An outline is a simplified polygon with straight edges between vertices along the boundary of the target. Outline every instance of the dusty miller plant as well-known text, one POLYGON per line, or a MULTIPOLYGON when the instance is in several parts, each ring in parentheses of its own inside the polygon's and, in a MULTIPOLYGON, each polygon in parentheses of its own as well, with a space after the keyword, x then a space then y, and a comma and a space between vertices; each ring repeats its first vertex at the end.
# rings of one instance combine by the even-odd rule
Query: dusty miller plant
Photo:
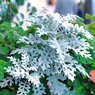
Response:
MULTIPOLYGON (((73 20, 74 21, 79 18, 78 17, 74 15, 60 16, 59 14, 55 13, 56 14, 51 14, 47 12, 39 13, 38 12, 28 19, 28 21, 32 22, 32 24, 36 24, 38 27, 37 31, 35 33, 31 34, 30 33, 28 37, 26 36, 20 37, 18 43, 23 43, 27 46, 23 47, 25 48, 17 49, 11 53, 12 55, 8 57, 12 63, 14 65, 7 68, 5 68, 6 72, 10 75, 9 82, 6 82, 7 83, 14 82, 17 86, 18 84, 18 90, 16 95, 27 95, 32 87, 33 93, 32 95, 47 95, 46 86, 43 82, 42 80, 46 80, 47 87, 51 90, 50 91, 51 95, 71 95, 71 93, 68 88, 64 81, 68 79, 72 81, 73 82, 74 81, 76 76, 75 72, 79 71, 85 76, 89 77, 82 65, 76 60, 74 58, 71 54, 71 52, 75 52, 78 55, 80 55, 85 58, 91 58, 89 51, 90 47, 92 50, 92 48, 88 42, 87 43, 86 39, 92 39, 93 37, 90 33, 81 26, 76 25, 78 24, 73 24, 73 20), (20 56, 21 54, 21 58, 15 58, 13 55, 16 54, 17 52, 20 56)), ((8 78, 6 78, 0 83, 1 87, 4 87, 4 85, 3 85, 6 80, 8 81, 8 78)))

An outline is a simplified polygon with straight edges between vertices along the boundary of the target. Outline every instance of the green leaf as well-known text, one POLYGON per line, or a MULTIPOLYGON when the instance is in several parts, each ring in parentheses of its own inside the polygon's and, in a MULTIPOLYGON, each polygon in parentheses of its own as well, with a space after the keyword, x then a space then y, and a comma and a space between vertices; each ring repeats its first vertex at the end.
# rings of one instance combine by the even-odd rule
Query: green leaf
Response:
POLYGON ((0 66, 0 72, 4 70, 4 67, 0 66))
POLYGON ((9 2, 11 2, 11 0, 6 0, 9 2))
POLYGON ((30 33, 35 34, 36 31, 38 27, 37 25, 31 25, 33 26, 29 26, 27 31, 26 32, 29 36, 30 33))
POLYGON ((22 26, 23 25, 23 21, 19 22, 19 25, 22 26))
POLYGON ((16 6, 11 4, 11 8, 13 12, 13 13, 17 14, 18 12, 18 10, 16 6))
POLYGON ((92 16, 91 15, 87 13, 85 17, 87 20, 91 20, 92 18, 92 16))
POLYGON ((95 20, 95 15, 94 16, 93 14, 92 19, 95 20))
POLYGON ((35 7, 32 7, 32 12, 31 10, 30 15, 34 14, 37 10, 35 7))
POLYGON ((0 66, 4 66, 6 63, 4 60, 0 60, 0 66))
POLYGON ((95 67, 95 61, 92 65, 92 67, 95 67))
POLYGON ((5 22, 1 24, 0 25, 0 29, 3 30, 7 30, 5 31, 11 30, 12 26, 11 28, 11 23, 9 22, 5 22))
POLYGON ((76 95, 86 95, 86 92, 84 86, 82 84, 81 85, 79 81, 75 81, 74 84, 74 89, 76 93, 76 95))
MULTIPOLYGON (((9 62, 5 62, 4 60, 0 60, 0 72, 2 72, 4 76, 4 74, 5 72, 4 67, 10 66, 9 62)), ((1 74, 2 73, 0 73, 0 74, 1 74)), ((2 76, 2 77, 3 77, 3 76, 2 76)))
POLYGON ((44 34, 45 35, 43 35, 40 37, 44 40, 48 40, 48 36, 44 34))
POLYGON ((4 73, 2 72, 0 72, 0 79, 3 79, 4 77, 4 73))
POLYGON ((19 5, 23 5, 24 4, 24 0, 16 0, 16 3, 19 5))
POLYGON ((0 5, 2 2, 2 0, 0 0, 0 5))
POLYGON ((95 29, 95 24, 93 23, 94 24, 90 24, 89 28, 90 26, 90 29, 95 29))
POLYGON ((0 46, 0 54, 5 55, 7 55, 9 51, 10 50, 6 47, 0 46))
POLYGON ((1 90, 0 93, 0 95, 16 95, 14 93, 9 91, 10 90, 3 89, 5 90, 1 90))

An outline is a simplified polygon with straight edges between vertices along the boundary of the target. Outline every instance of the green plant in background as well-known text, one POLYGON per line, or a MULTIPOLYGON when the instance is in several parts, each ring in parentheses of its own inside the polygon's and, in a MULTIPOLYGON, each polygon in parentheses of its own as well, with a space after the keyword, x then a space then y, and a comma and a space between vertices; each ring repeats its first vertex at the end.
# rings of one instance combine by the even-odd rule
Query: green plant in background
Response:
MULTIPOLYGON (((19 10, 18 12, 19 7, 23 6, 25 2, 28 2, 27 5, 27 12, 31 12, 30 13, 29 15, 33 14, 36 10, 36 8, 31 6, 30 2, 26 1, 28 0, 0 0, 0 23, 5 22, 3 21, 8 21, 6 22, 11 21, 12 21, 13 18, 18 14, 19 14, 19 10)), ((20 15, 21 16, 24 14, 20 15)), ((19 18, 18 17, 18 19, 19 19, 19 18)))
MULTIPOLYGON (((0 0, 0 80, 1 80, 5 77, 7 77, 7 75, 4 69, 4 67, 10 66, 12 65, 7 58, 7 57, 10 53, 13 49, 14 50, 19 47, 24 47, 24 44, 19 44, 15 43, 17 42, 19 37, 24 35, 28 36, 29 34, 29 32, 35 31, 36 27, 34 26, 30 28, 30 26, 28 31, 24 31, 21 27, 21 24, 20 23, 16 23, 15 27, 12 27, 13 18, 16 17, 17 14, 21 14, 18 11, 18 10, 21 5, 22 7, 25 2, 25 0, 0 0)), ((7 81, 3 84, 5 87, 5 89, 0 89, 0 95, 15 95, 15 92, 14 88, 13 88, 5 83, 9 82, 10 81, 5 80, 7 81)), ((31 13, 31 15, 37 10, 33 7, 31 7, 30 3, 28 3, 29 7, 28 5, 27 8, 30 13, 29 16, 31 13)), ((22 17, 21 15, 17 18, 21 18, 22 17)), ((25 15, 23 14, 22 14, 23 16, 25 15)), ((19 57, 18 54, 17 57, 19 57)))
MULTIPOLYGON (((0 10, 1 8, 0 13, 1 22, 0 25, 0 57, 1 59, 2 55, 6 57, 7 57, 10 52, 11 51, 18 47, 20 45, 16 44, 17 39, 18 41, 19 36, 27 35, 28 34, 28 30, 26 35, 25 32, 21 27, 21 21, 20 23, 15 22, 16 26, 15 24, 15 27, 11 27, 13 26, 12 24, 13 20, 11 20, 17 16, 17 14, 20 14, 18 11, 19 6, 23 6, 23 4, 27 1, 23 0, 3 0, 5 1, 1 0, 0 1, 0 10), (12 14, 14 15, 11 15, 12 14)), ((32 15, 36 10, 34 7, 33 8, 29 2, 27 2, 27 12, 29 12, 29 15, 32 15)), ((23 18, 25 17, 24 14, 21 14, 18 18, 17 22, 18 21, 19 22, 19 18, 25 19, 23 18)), ((23 20, 22 23, 24 22, 23 20)), ((29 29, 31 30, 30 27, 29 29)))
POLYGON ((20 4, 21 6, 21 3, 24 3, 24 0, 15 0, 17 1, 13 0, 3 0, 5 1, 1 0, 0 1, 0 14, 1 22, 5 21, 9 21, 13 19, 13 18, 18 12, 18 8, 20 4))
POLYGON ((89 28, 92 34, 95 36, 95 15, 91 16, 90 14, 86 14, 86 19, 91 21, 90 25, 89 23, 89 28))

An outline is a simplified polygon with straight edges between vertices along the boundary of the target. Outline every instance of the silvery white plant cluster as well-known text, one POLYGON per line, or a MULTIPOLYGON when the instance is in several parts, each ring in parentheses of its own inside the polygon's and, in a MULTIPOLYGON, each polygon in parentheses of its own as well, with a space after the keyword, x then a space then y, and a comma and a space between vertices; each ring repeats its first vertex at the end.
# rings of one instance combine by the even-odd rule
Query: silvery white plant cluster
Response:
POLYGON ((75 72, 79 70, 82 74, 88 77, 89 77, 85 70, 80 63, 71 56, 70 51, 72 51, 76 53, 78 55, 80 55, 85 58, 91 58, 91 56, 88 50, 91 48, 92 48, 88 42, 86 41, 87 37, 88 39, 92 39, 93 37, 90 33, 81 26, 80 26, 76 24, 72 24, 72 21, 74 21, 79 18, 78 17, 73 15, 61 16, 58 14, 57 13, 53 14, 46 12, 38 13, 38 12, 28 19, 28 21, 32 22, 32 24, 35 24, 39 26, 35 34, 31 34, 27 37, 28 36, 24 36, 19 39, 18 43, 22 43, 26 44, 26 47, 19 49, 16 50, 12 52, 12 55, 16 53, 20 54, 22 58, 18 59, 13 56, 10 56, 9 58, 13 65, 14 66, 10 66, 7 68, 5 68, 6 72, 16 81, 19 86, 17 93, 17 95, 27 95, 27 93, 29 93, 31 86, 33 89, 33 95, 47 95, 46 93, 46 89, 42 81, 40 80, 46 79, 47 81, 47 85, 50 90, 51 95, 71 95, 70 91, 68 89, 64 83, 64 80, 70 79, 68 80, 74 81, 76 76, 75 72), (80 36, 84 36, 83 38, 80 36))

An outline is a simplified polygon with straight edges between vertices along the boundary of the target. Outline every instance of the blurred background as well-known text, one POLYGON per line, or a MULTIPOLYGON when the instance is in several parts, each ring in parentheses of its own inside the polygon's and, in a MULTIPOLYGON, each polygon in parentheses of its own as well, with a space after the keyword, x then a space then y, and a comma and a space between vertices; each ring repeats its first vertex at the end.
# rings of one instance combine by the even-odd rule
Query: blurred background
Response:
MULTIPOLYGON (((84 13, 85 15, 85 13, 89 13, 93 15, 94 13, 95 15, 95 0, 73 0, 71 1, 74 1, 76 4, 78 8, 79 6, 84 13)), ((32 5, 36 7, 38 9, 36 10, 41 10, 41 8, 46 6, 46 2, 49 1, 55 1, 53 0, 30 0, 32 5)), ((71 0, 64 0, 62 1, 70 2, 71 0)), ((69 9, 70 4, 69 2, 69 5, 67 6, 69 9)), ((56 0, 59 1, 61 0, 56 0)), ((58 2, 57 1, 57 3, 58 3, 58 2)))
POLYGON ((85 14, 88 13, 92 15, 94 15, 95 13, 95 0, 0 0, 0 23, 2 23, 4 21, 10 21, 19 22, 21 23, 22 21, 26 22, 24 21, 27 17, 28 19, 28 16, 33 14, 34 12, 39 11, 39 12, 44 10, 45 9, 49 10, 49 12, 53 13, 57 12, 61 15, 74 14, 80 16, 81 18, 85 18, 85 14))

